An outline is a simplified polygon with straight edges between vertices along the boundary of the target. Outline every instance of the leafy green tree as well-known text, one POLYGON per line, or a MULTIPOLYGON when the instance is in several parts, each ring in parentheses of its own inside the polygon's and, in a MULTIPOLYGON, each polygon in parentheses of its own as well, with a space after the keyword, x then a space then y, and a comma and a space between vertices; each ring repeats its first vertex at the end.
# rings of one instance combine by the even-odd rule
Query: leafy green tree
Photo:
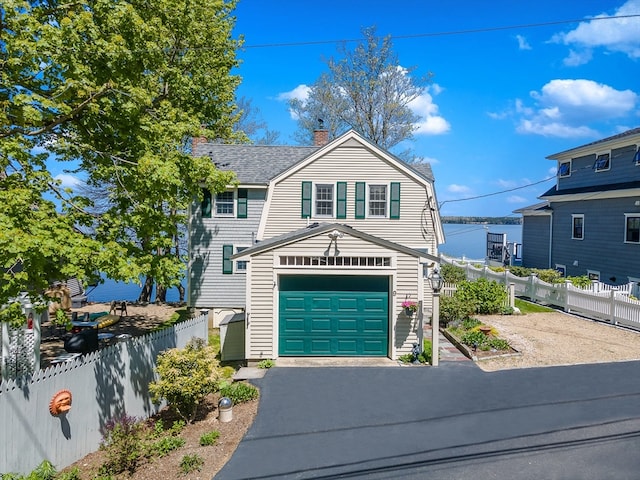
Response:
POLYGON ((0 235, 0 306, 21 290, 41 292, 50 280, 74 276, 86 279, 89 271, 100 270, 115 280, 138 280, 142 274, 167 287, 178 284, 183 273, 183 258, 174 251, 180 226, 185 220, 190 202, 206 187, 218 192, 235 181, 232 173, 218 171, 208 158, 192 158, 188 139, 201 136, 228 141, 244 141, 246 136, 232 128, 236 123, 234 93, 240 79, 229 72, 237 65, 235 52, 241 42, 232 39, 234 0, 145 0, 139 3, 123 0, 81 0, 73 3, 54 0, 4 0, 0 13, 0 220, 4 226, 0 235), (55 163, 85 180, 89 186, 105 186, 106 207, 96 214, 89 199, 62 187, 50 170, 55 163))
POLYGON ((401 67, 397 56, 393 50, 390 35, 383 38, 377 37, 375 27, 363 28, 364 41, 358 44, 354 50, 348 50, 344 44, 339 50, 343 57, 337 60, 331 57, 327 63, 329 71, 323 74, 310 88, 306 101, 290 100, 290 109, 298 116, 299 129, 295 137, 302 143, 312 143, 313 130, 318 128, 318 119, 322 119, 324 128, 328 130, 330 140, 349 127, 354 128, 374 143, 387 150, 412 137, 419 117, 413 113, 409 106, 411 102, 424 93, 427 78, 412 77, 415 67, 406 68, 401 67))

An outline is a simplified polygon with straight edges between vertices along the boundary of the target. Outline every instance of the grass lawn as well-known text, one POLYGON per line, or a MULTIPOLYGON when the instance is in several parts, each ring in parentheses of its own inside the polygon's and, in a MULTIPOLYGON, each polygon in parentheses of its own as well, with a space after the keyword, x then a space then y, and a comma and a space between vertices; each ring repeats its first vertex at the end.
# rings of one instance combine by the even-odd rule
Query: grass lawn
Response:
POLYGON ((537 304, 517 298, 515 300, 515 306, 520 310, 522 314, 533 313, 553 312, 554 309, 537 304))

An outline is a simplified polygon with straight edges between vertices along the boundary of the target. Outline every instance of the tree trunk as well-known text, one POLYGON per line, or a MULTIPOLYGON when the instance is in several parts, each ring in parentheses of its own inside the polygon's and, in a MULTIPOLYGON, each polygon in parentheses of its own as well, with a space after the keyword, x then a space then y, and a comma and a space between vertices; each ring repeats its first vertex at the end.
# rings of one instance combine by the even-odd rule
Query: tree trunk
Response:
POLYGON ((151 295, 154 282, 152 277, 147 276, 138 299, 138 302, 145 303, 150 303, 151 295))
POLYGON ((179 294, 179 303, 184 303, 185 299, 185 289, 181 282, 177 288, 178 288, 179 294))
POLYGON ((166 303, 166 296, 167 288, 159 284, 157 284, 156 287, 156 292, 155 303, 166 303))

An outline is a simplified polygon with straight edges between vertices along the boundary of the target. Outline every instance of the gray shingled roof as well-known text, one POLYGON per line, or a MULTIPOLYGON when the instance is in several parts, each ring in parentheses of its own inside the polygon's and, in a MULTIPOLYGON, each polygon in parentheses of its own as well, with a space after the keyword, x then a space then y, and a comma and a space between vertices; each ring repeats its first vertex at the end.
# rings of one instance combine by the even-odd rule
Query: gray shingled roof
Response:
POLYGON ((600 144, 624 138, 633 135, 640 134, 640 128, 633 128, 635 129, 628 130, 619 134, 615 135, 596 141, 560 152, 550 155, 545 158, 549 159, 555 159, 555 157, 586 147, 594 146, 600 144))
POLYGON ((234 170, 241 184, 267 184, 275 176, 315 152, 319 147, 285 146, 273 146, 242 144, 226 144, 200 143, 195 147, 194 156, 209 156, 220 170, 234 170))
MULTIPOLYGON (((241 184, 267 184, 273 178, 317 151, 320 147, 314 146, 258 145, 250 144, 229 144, 201 143, 195 146, 194 156, 209 156, 220 170, 230 170, 235 172, 241 184)), ((394 158, 421 177, 433 182, 434 178, 430 163, 425 162, 407 163, 390 154, 394 158)), ((368 142, 374 147, 374 143, 368 142)))
POLYGON ((640 181, 631 181, 622 183, 603 185, 592 185, 583 187, 567 188, 558 190, 556 186, 551 187, 549 190, 542 194, 539 198, 579 194, 590 193, 616 191, 640 188, 640 181))

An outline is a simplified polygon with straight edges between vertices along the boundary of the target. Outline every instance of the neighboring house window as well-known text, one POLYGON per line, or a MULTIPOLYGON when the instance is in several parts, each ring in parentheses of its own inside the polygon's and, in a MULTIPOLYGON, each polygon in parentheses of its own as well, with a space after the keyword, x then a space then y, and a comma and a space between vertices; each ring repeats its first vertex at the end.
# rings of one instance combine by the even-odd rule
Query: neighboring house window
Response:
POLYGON ((234 250, 232 245, 223 245, 222 274, 233 274, 233 262, 231 259, 234 250))
POLYGON ((330 184, 317 184, 315 187, 315 216, 332 217, 333 215, 333 190, 334 186, 330 184))
POLYGON ((610 170, 610 153, 596 154, 596 159, 594 165, 594 169, 596 172, 610 170))
POLYGON ((555 269, 562 277, 565 277, 566 275, 566 266, 564 265, 556 264, 555 269))
POLYGON ((218 193, 216 196, 216 215, 223 216, 232 216, 234 213, 234 195, 232 191, 225 191, 227 192, 218 193))
POLYGON ((634 156, 634 162, 636 166, 640 165, 640 148, 639 146, 634 156))
POLYGON ((563 162, 559 164, 558 172, 558 176, 561 177, 566 177, 570 176, 571 172, 571 161, 567 161, 569 162, 563 162))
POLYGON ((203 199, 201 203, 201 212, 203 218, 211 218, 212 204, 212 199, 211 192, 207 189, 203 189, 203 199))
MULTIPOLYGON (((236 263, 236 273, 246 273, 247 267, 247 261, 245 260, 237 260, 236 263)), ((249 247, 236 247, 236 253, 239 253, 247 249, 249 247)))
POLYGON ((598 271, 588 270, 587 273, 589 280, 595 281, 599 281, 600 279, 600 272, 598 271))
POLYGON ((387 197, 387 185, 369 185, 369 216, 376 217, 386 217, 387 197))
POLYGON ((247 218, 248 214, 248 193, 247 189, 238 189, 237 200, 237 218, 247 218))
POLYGON ((584 214, 576 214, 572 216, 572 239, 584 239, 584 214))
POLYGON ((640 215, 634 214, 625 214, 625 243, 640 243, 640 215))

